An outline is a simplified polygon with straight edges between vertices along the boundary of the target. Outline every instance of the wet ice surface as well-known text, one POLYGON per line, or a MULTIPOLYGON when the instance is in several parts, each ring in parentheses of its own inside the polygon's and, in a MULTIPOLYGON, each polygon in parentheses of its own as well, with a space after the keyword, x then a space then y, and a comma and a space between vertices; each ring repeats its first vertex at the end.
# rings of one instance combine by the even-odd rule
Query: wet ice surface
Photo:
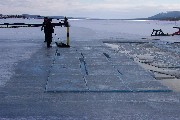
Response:
POLYGON ((36 52, 38 49, 38 45, 35 43, 28 42, 27 40, 9 39, 1 39, 0 42, 1 57, 0 60, 0 86, 4 86, 5 84, 11 77, 14 73, 14 68, 18 63, 20 61, 26 60, 30 58, 32 54, 36 52))
MULTIPOLYGON (((117 44, 118 46, 118 51, 122 53, 124 53, 134 58, 135 60, 135 61, 143 63, 157 67, 157 69, 160 68, 162 69, 162 72, 167 70, 167 71, 169 70, 169 74, 173 74, 170 71, 174 70, 174 72, 175 76, 179 78, 180 75, 178 74, 180 69, 180 59, 179 61, 180 44, 178 43, 163 43, 153 42, 151 43, 121 43, 117 44), (175 73, 175 71, 176 71, 178 72, 175 73)), ((166 74, 168 74, 167 72, 166 74)))
POLYGON ((147 70, 152 72, 152 76, 158 80, 162 80, 160 82, 170 87, 175 91, 180 91, 178 88, 179 88, 180 68, 179 51, 180 53, 180 44, 175 42, 158 41, 154 41, 150 40, 152 41, 148 41, 142 42, 144 41, 137 43, 133 43, 133 41, 126 42, 124 41, 118 43, 112 44, 107 44, 106 42, 106 45, 112 48, 118 52, 126 55, 132 58, 134 61, 147 70))
MULTIPOLYGON (((14 68, 18 63, 20 61, 26 60, 32 57, 30 56, 35 53, 41 46, 39 43, 43 38, 43 33, 39 32, 40 30, 40 28, 20 28, 16 29, 8 28, 3 28, 5 29, 0 29, 0 50, 1 54, 0 63, 0 86, 4 86, 14 73, 14 68)), ((2 19, 1 18, 0 23, 10 23, 21 22, 32 23, 36 21, 31 20, 15 19, 5 19, 7 20, 2 19)))
POLYGON ((46 87, 46 92, 90 92, 138 92, 171 92, 168 88, 160 84, 147 72, 136 64, 135 64, 133 60, 124 55, 116 54, 113 50, 109 50, 106 46, 94 46, 85 47, 81 46, 81 47, 72 48, 68 49, 60 49, 56 51, 61 55, 56 57, 55 58, 51 68, 46 87), (80 66, 77 65, 81 62, 80 66))

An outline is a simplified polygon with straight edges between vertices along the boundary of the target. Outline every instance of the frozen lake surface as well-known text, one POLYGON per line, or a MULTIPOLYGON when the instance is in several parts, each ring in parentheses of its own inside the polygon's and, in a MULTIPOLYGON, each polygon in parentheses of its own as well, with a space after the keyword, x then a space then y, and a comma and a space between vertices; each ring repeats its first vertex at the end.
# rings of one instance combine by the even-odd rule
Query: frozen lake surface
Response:
MULTIPOLYGON (((173 33, 177 29, 173 29, 175 22, 159 21, 132 21, 110 20, 70 20, 71 27, 70 30, 70 48, 56 48, 55 41, 66 41, 66 28, 56 27, 53 37, 52 48, 46 48, 46 43, 44 43, 44 34, 40 27, 36 28, 10 28, 0 29, 0 50, 1 54, 0 61, 0 119, 8 120, 11 119, 48 119, 79 120, 97 119, 110 120, 132 120, 152 120, 156 119, 159 120, 180 120, 179 110, 180 106, 179 79, 174 80, 172 86, 176 85, 175 91, 165 84, 161 84, 160 80, 165 78, 172 79, 175 77, 180 77, 179 70, 180 61, 179 60, 180 43, 170 43, 174 41, 179 41, 179 36, 159 37, 150 37, 152 29, 161 29, 165 32, 173 33), (116 46, 115 50, 110 46, 116 46), (158 72, 168 74, 168 75, 160 74, 158 72), (153 66, 157 66, 155 70, 153 66), (149 70, 154 71, 154 74, 149 70)), ((10 19, 0 20, 3 23, 8 22, 40 23, 44 20, 10 19)), ((176 25, 179 26, 179 21, 176 25)))
MULTIPOLYGON (((78 41, 101 40, 116 40, 120 39, 129 40, 141 40, 141 38, 146 38, 150 39, 157 38, 163 41, 180 41, 179 36, 169 37, 150 37, 153 29, 162 29, 166 33, 173 33, 177 30, 172 27, 176 26, 180 26, 180 22, 168 21, 133 21, 113 20, 69 20, 71 26, 70 31, 70 35, 71 41, 78 41)), ((0 72, 0 86, 4 85, 10 79, 13 72, 13 66, 19 61, 25 60, 31 57, 32 54, 36 52, 39 48, 45 47, 43 43, 44 39, 44 33, 40 29, 40 27, 36 28, 10 28, 0 29, 0 43, 1 41, 0 48, 1 53, 0 72)), ((55 32, 53 36, 53 43, 60 40, 64 42, 66 39, 66 28, 60 27, 56 27, 55 32)), ((44 20, 26 19, 0 19, 0 23, 42 23, 44 20)), ((52 22, 59 22, 57 19, 52 22)))
MULTIPOLYGON (((177 22, 171 21, 156 21, 128 20, 79 20, 68 20, 70 21, 71 29, 71 38, 73 38, 73 40, 87 40, 109 38, 124 38, 134 36, 132 37, 138 36, 142 36, 149 37, 151 34, 153 29, 162 29, 164 33, 168 33, 171 34, 177 31, 178 30, 173 28, 173 27, 178 26, 180 26, 180 21, 175 21, 177 22), (86 37, 85 39, 83 38, 86 37)), ((38 29, 40 28, 20 28, 18 29, 10 29, 4 30, 6 29, 1 29, 1 33, 3 36, 1 35, 1 38, 5 38, 8 39, 10 33, 13 38, 32 38, 32 35, 34 39, 37 38, 43 38, 43 33, 38 29)), ((44 20, 40 20, 32 19, 30 20, 26 19, 0 19, 0 23, 42 23, 43 21, 44 20)), ((57 27, 55 31, 55 33, 60 36, 58 37, 63 37, 64 29, 65 28, 57 27)), ((61 21, 55 20, 52 21, 55 22, 59 22, 61 21)))

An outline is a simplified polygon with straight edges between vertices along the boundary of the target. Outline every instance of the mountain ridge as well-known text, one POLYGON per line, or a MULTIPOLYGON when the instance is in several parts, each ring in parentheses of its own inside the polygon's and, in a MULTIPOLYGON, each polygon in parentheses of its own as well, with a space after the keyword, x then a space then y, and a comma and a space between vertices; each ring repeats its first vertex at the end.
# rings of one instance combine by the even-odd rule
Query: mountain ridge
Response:
POLYGON ((156 14, 156 15, 149 17, 146 19, 153 20, 173 20, 171 21, 176 20, 180 20, 180 11, 169 11, 165 13, 164 12, 156 14))

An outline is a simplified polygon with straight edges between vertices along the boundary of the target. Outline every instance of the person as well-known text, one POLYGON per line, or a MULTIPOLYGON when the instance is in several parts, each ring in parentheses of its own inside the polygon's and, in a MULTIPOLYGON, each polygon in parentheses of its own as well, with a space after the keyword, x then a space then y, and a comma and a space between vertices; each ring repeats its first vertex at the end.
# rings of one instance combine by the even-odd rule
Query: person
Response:
POLYGON ((44 17, 44 21, 42 27, 41 26, 41 31, 44 30, 45 36, 45 41, 43 41, 47 43, 47 46, 48 48, 52 46, 49 45, 51 45, 52 39, 52 33, 54 33, 54 31, 53 26, 51 22, 52 22, 52 19, 48 18, 49 17, 44 17))
POLYGON ((65 15, 64 20, 64 25, 65 27, 69 27, 68 19, 65 15))
POLYGON ((52 21, 52 19, 47 19, 45 23, 44 22, 44 26, 41 27, 44 27, 45 39, 45 40, 47 43, 47 48, 53 47, 51 46, 52 38, 52 33, 54 33, 53 24, 51 23, 52 21))
POLYGON ((52 21, 52 19, 48 19, 47 23, 46 24, 46 28, 45 32, 47 39, 46 37, 47 42, 47 46, 48 48, 53 46, 50 46, 52 41, 52 33, 54 33, 53 24, 51 23, 52 21))
POLYGON ((47 42, 47 35, 46 37, 47 33, 46 35, 45 31, 47 31, 46 28, 46 24, 48 21, 48 17, 44 17, 44 21, 42 27, 41 26, 41 31, 44 30, 45 38, 45 41, 43 42, 47 42))

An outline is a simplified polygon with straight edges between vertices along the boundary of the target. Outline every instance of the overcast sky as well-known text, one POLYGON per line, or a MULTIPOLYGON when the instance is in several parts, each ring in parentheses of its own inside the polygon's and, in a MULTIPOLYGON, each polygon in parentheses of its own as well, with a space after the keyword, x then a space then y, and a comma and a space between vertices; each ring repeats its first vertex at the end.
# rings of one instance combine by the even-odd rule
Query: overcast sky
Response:
POLYGON ((180 0, 0 0, 0 13, 3 14, 21 14, 28 13, 26 14, 45 15, 65 16, 80 17, 103 18, 139 18, 148 17, 161 12, 172 11, 180 11, 180 0))

